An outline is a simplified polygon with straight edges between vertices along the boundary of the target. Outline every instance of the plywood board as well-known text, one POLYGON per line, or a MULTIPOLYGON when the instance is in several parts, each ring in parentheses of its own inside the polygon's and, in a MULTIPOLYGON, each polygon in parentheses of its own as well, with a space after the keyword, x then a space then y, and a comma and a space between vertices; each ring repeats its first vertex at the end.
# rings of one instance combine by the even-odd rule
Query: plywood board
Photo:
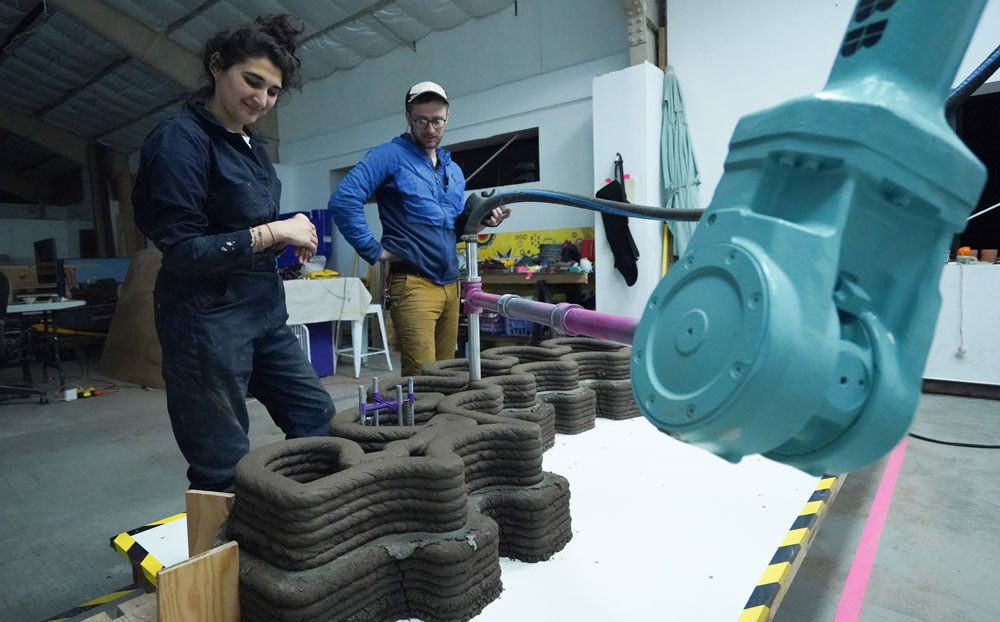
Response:
POLYGON ((187 622, 200 621, 223 622, 240 622, 240 611, 238 597, 239 566, 237 543, 231 542, 161 571, 158 576, 158 602, 159 622, 187 622))
POLYGON ((187 520, 188 550, 189 557, 193 557, 207 551, 212 548, 212 540, 219 527, 228 516, 233 505, 234 495, 229 493, 189 490, 185 496, 187 520))

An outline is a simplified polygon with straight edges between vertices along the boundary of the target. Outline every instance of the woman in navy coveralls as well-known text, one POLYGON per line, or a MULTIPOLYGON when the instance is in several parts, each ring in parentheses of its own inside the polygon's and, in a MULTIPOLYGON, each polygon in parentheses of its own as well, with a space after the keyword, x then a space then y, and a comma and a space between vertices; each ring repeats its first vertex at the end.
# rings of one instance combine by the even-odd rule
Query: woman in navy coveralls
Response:
POLYGON ((259 400, 288 438, 325 435, 335 407, 288 327, 283 285, 275 267, 275 253, 292 244, 301 263, 306 263, 317 249, 317 231, 303 214, 278 222, 280 183, 260 141, 245 129, 272 108, 281 90, 296 84, 299 61, 294 55, 294 37, 302 31, 289 15, 262 17, 237 29, 219 33, 207 42, 202 61, 211 84, 189 101, 181 113, 157 126, 143 144, 133 199, 138 225, 164 255, 154 291, 156 328, 162 348, 162 372, 166 383, 167 405, 175 438, 189 465, 187 476, 193 489, 231 490, 235 464, 249 451, 247 392, 259 400))

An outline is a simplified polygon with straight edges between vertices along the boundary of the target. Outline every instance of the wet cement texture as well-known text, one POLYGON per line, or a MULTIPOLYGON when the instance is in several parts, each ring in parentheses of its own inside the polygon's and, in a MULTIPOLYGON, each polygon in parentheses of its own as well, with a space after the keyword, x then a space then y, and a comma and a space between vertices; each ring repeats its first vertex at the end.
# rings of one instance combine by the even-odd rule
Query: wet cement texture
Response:
MULTIPOLYGON (((629 347, 588 338, 560 338, 529 346, 495 348, 481 352, 482 381, 469 382, 468 359, 443 360, 426 366, 414 379, 414 425, 399 425, 396 413, 381 413, 379 425, 361 425, 358 408, 340 412, 331 420, 329 437, 288 440, 252 451, 236 467, 234 510, 215 538, 218 543, 235 539, 239 543, 242 616, 245 622, 391 621, 416 618, 430 622, 466 621, 475 616, 502 592, 499 556, 535 563, 547 560, 571 541, 570 488, 565 477, 542 471, 542 452, 553 446, 555 433, 576 434, 594 428, 596 416, 622 420, 640 415, 629 387, 629 347)), ((404 378, 381 379, 384 395, 395 395, 394 386, 407 384, 404 378)))

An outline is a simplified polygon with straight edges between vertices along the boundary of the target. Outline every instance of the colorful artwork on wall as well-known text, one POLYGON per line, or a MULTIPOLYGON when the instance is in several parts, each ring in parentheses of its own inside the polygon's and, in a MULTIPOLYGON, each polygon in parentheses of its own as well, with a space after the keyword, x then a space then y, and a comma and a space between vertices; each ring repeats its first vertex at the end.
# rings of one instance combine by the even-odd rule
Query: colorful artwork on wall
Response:
MULTIPOLYGON (((532 256, 540 254, 540 244, 560 244, 566 241, 578 244, 582 239, 594 239, 594 227, 582 227, 578 228, 547 230, 542 230, 508 233, 481 233, 478 237, 478 261, 484 261, 490 259, 518 259, 523 256, 532 256)), ((459 249, 464 251, 464 245, 460 242, 459 249)))

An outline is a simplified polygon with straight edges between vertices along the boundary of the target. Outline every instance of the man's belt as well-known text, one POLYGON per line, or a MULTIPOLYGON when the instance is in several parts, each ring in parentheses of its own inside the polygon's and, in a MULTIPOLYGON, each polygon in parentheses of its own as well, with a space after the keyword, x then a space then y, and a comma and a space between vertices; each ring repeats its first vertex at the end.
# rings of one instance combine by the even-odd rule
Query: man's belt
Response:
POLYGON ((433 281, 432 278, 419 268, 411 263, 404 260, 397 260, 389 263, 389 275, 400 274, 419 276, 433 281))

